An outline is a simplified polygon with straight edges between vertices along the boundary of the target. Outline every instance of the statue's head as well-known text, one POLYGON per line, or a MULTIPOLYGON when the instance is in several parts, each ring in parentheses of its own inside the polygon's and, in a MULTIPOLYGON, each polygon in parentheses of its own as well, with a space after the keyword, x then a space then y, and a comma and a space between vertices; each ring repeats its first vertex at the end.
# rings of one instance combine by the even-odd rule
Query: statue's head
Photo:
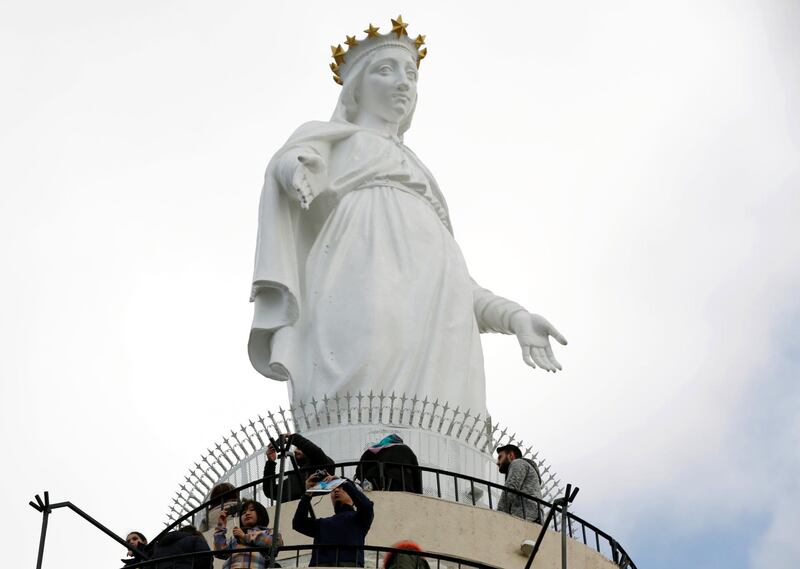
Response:
POLYGON ((358 112, 371 114, 389 123, 401 123, 415 107, 417 92, 417 72, 416 63, 405 49, 394 47, 385 47, 373 53, 359 74, 353 78, 353 96, 358 112))
POLYGON ((341 45, 332 47, 334 61, 331 65, 335 81, 343 87, 333 119, 356 123, 357 117, 368 114, 390 123, 398 123, 398 134, 402 135, 409 127, 416 104, 418 67, 428 50, 420 47, 424 44, 424 35, 411 40, 406 30, 407 25, 399 15, 396 20, 392 20, 392 30, 387 34, 382 35, 378 33, 379 28, 370 25, 365 38, 358 40, 353 36, 348 36, 345 43, 350 47, 345 51, 341 45))

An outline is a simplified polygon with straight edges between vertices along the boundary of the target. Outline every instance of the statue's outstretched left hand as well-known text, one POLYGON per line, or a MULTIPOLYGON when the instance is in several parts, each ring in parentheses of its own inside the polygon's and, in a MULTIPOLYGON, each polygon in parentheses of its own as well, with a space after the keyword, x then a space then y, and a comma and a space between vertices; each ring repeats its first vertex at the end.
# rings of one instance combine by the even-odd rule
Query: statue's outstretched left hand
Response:
POLYGON ((548 371, 555 372, 563 368, 554 356, 549 339, 550 335, 562 345, 567 345, 567 340, 547 319, 539 315, 521 310, 512 316, 511 327, 516 335, 522 350, 522 357, 526 364, 533 368, 540 367, 548 371))

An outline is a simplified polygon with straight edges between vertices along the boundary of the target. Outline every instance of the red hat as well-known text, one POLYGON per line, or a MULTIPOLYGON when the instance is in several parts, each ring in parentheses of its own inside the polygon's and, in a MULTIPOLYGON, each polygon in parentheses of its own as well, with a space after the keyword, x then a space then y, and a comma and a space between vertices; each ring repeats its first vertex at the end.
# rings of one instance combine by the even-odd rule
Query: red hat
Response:
MULTIPOLYGON (((392 545, 393 548, 411 550, 421 552, 422 548, 415 542, 411 540, 403 540, 392 545)), ((384 568, 388 565, 394 554, 394 552, 387 552, 384 558, 384 568)))

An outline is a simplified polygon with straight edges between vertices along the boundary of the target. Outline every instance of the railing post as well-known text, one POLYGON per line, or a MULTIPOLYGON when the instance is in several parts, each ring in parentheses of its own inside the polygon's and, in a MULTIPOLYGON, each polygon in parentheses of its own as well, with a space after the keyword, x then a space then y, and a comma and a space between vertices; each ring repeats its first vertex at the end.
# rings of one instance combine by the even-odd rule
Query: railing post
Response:
POLYGON ((562 563, 562 569, 567 569, 567 536, 566 527, 568 523, 567 515, 568 511, 569 497, 572 489, 571 484, 568 483, 566 488, 565 495, 567 497, 564 502, 561 513, 561 541, 562 563))
POLYGON ((277 493, 277 500, 274 513, 275 519, 273 525, 273 531, 272 540, 270 548, 270 553, 269 568, 275 567, 276 546, 276 539, 278 538, 280 527, 280 518, 282 502, 283 486, 285 474, 285 470, 286 452, 289 448, 288 437, 279 436, 277 440, 270 440, 273 446, 280 457, 279 475, 277 493))
POLYGON ((29 502, 32 507, 42 513, 42 522, 36 569, 41 569, 42 565, 48 522, 50 511, 49 496, 49 492, 45 491, 44 494, 44 501, 42 501, 38 494, 35 497, 38 505, 32 501, 29 502))
POLYGON ((555 513, 557 503, 560 499, 560 498, 554 501, 543 523, 540 531, 527 562, 524 569, 530 569, 540 547, 550 522, 553 518, 555 513))
POLYGON ((42 512, 42 522, 39 546, 36 569, 41 569, 42 567, 43 558, 48 522, 49 513, 51 512, 47 509, 42 512))
POLYGON ((573 490, 570 483, 568 484, 565 496, 554 500, 548 513, 546 519, 542 522, 542 526, 524 569, 530 569, 539 550, 545 534, 551 521, 555 522, 556 518, 555 516, 557 508, 561 508, 562 514, 562 569, 566 569, 567 560, 566 549, 567 545, 566 540, 566 533, 564 529, 564 524, 567 523, 567 505, 574 500, 579 490, 577 487, 573 490))
MULTIPOLYGON (((121 537, 115 534, 105 526, 90 516, 82 510, 70 502, 60 502, 53 504, 49 503, 49 492, 44 492, 45 496, 44 502, 37 494, 35 497, 37 503, 29 502, 32 507, 43 514, 43 519, 37 563, 37 569, 41 569, 49 515, 54 510, 60 508, 68 508, 120 544, 126 547, 130 547, 129 543, 121 537)), ((137 557, 141 557, 146 560, 150 559, 149 555, 135 548, 137 557)))

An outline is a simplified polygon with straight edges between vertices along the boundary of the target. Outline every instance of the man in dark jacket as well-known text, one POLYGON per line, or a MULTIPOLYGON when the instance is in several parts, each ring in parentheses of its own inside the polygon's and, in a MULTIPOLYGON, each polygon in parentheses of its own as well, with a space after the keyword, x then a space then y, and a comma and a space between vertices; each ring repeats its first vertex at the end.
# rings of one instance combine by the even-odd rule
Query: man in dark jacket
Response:
POLYGON ((422 485, 422 475, 417 458, 413 450, 404 443, 402 438, 395 433, 386 437, 368 448, 361 457, 359 465, 356 470, 355 479, 368 481, 374 489, 386 491, 403 491, 421 494, 423 490, 422 485))
MULTIPOLYGON (((311 495, 305 494, 301 498, 294 516, 292 526, 294 530, 312 538, 314 545, 337 545, 364 546, 365 539, 374 517, 374 505, 349 479, 330 492, 335 514, 326 518, 314 518, 311 506, 311 495)), ((319 549, 313 552, 309 566, 364 567, 364 549, 341 549, 332 547, 319 549)), ((306 485, 309 489, 320 481, 315 477, 310 477, 306 485)), ((328 476, 325 481, 335 480, 334 476, 328 476)))
MULTIPOLYGON (((286 440, 286 444, 294 447, 293 460, 296 469, 287 473, 284 480, 282 495, 282 502, 297 500, 305 493, 306 479, 319 469, 325 470, 331 475, 335 474, 334 461, 319 447, 301 435, 296 433, 280 435, 286 440)), ((277 454, 271 442, 267 448, 267 460, 263 473, 264 478, 263 489, 265 496, 273 500, 277 500, 278 494, 278 480, 275 476, 277 468, 276 460, 277 454)))
POLYGON ((160 558, 184 554, 209 551, 210 549, 207 543, 200 533, 192 526, 185 526, 176 531, 169 532, 156 542, 152 544, 151 558, 156 562, 151 566, 155 569, 212 569, 212 559, 211 555, 192 558, 192 557, 170 561, 158 562, 156 558, 160 558))

